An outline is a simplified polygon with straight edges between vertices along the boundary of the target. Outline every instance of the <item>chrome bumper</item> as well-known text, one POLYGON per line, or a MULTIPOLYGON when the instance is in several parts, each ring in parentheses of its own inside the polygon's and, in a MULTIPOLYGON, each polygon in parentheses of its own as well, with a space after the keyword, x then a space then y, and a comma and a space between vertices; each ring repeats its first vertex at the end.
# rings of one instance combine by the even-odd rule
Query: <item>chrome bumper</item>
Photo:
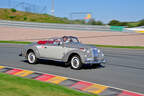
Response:
POLYGON ((83 64, 93 64, 91 65, 95 64, 106 63, 106 60, 105 59, 101 61, 87 61, 83 64))

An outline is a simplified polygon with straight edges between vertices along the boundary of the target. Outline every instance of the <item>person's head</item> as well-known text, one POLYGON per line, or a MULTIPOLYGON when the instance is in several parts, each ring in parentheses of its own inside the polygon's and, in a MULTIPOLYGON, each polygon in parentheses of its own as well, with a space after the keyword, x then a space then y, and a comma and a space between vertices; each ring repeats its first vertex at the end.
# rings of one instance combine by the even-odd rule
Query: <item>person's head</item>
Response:
POLYGON ((68 39, 68 37, 64 36, 63 39, 63 40, 65 43, 68 39))

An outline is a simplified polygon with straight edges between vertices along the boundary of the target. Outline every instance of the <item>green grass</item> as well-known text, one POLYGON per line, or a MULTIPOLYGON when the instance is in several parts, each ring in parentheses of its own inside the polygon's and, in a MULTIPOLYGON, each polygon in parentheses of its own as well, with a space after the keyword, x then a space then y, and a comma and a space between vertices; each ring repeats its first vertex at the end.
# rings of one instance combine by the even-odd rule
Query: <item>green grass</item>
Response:
POLYGON ((0 43, 6 43, 19 44, 31 44, 32 42, 19 41, 0 41, 0 43))
POLYGON ((48 14, 39 14, 27 12, 19 11, 18 10, 14 11, 12 9, 0 8, 0 19, 3 20, 7 20, 18 21, 33 22, 49 23, 58 23, 69 24, 70 22, 70 20, 63 18, 56 17, 48 14))
POLYGON ((48 14, 43 14, 33 13, 20 11, 13 9, 0 8, 0 20, 6 20, 17 21, 32 22, 48 23, 53 23, 68 24, 72 24, 70 23, 77 24, 82 24, 82 21, 78 20, 80 21, 76 20, 70 20, 66 18, 58 17, 53 16, 48 14))
POLYGON ((0 96, 98 96, 96 95, 95 95, 84 93, 70 89, 67 88, 62 86, 48 83, 38 81, 24 78, 14 76, 0 73, 0 96))
POLYGON ((137 27, 139 24, 139 22, 128 22, 128 27, 137 27))

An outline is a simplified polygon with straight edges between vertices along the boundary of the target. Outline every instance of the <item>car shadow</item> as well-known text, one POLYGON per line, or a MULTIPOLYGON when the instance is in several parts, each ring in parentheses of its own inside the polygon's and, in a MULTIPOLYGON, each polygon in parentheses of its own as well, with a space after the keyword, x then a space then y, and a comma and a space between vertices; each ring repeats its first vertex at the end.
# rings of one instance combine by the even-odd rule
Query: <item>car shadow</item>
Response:
MULTIPOLYGON (((40 59, 38 63, 36 64, 31 64, 34 65, 40 64, 43 65, 48 65, 53 66, 66 67, 66 68, 70 66, 65 66, 65 63, 61 62, 48 60, 40 59)), ((28 61, 26 60, 24 60, 21 62, 28 63, 28 61)))
MULTIPOLYGON (((49 60, 40 59, 38 64, 45 65, 56 66, 66 68, 70 67, 70 65, 68 66, 66 66, 64 62, 53 61, 49 60)), ((96 69, 105 68, 105 66, 101 64, 89 65, 88 63, 87 65, 83 65, 82 69, 80 70, 85 70, 96 69)), ((24 60, 21 62, 28 63, 28 61, 26 60, 24 60)))
POLYGON ((97 64, 93 65, 83 65, 83 68, 81 68, 87 70, 92 69, 96 69, 105 68, 105 66, 101 64, 97 64))

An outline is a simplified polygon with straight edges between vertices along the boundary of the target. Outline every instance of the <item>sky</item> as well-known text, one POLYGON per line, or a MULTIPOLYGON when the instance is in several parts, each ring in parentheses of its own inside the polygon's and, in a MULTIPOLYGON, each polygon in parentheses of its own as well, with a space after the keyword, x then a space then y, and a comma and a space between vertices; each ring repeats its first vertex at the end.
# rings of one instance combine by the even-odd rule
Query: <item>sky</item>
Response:
MULTIPOLYGON (((107 23, 111 20, 115 19, 121 21, 137 21, 143 19, 144 19, 144 0, 54 0, 55 2, 55 16, 60 17, 66 17, 70 19, 71 17, 71 15, 70 14, 74 12, 78 13, 82 12, 81 13, 89 12, 91 13, 93 18, 98 21, 99 20, 105 23, 107 23)), ((33 10, 35 12, 43 12, 49 14, 51 14, 51 10, 52 0, 0 0, 0 8, 9 8, 14 7, 19 10, 33 10), (36 5, 34 6, 28 9, 28 7, 32 5, 36 5), (24 6, 21 2, 26 2, 24 6), (25 5, 25 9, 24 8, 25 5), (17 3, 18 2, 20 3, 17 3), (22 6, 24 7, 21 7, 22 6)), ((86 14, 73 14, 72 19, 82 19, 84 18, 86 14)))

